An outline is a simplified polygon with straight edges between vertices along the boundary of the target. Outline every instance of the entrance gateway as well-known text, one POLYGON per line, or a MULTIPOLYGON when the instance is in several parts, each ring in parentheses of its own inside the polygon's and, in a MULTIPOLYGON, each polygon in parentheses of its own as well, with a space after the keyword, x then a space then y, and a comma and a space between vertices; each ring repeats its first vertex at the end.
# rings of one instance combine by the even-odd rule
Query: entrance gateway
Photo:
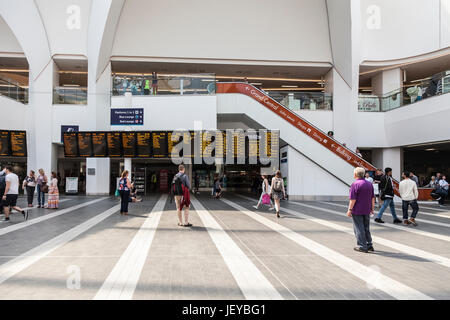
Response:
POLYGON ((181 130, 173 131, 98 131, 64 133, 63 137, 65 158, 69 160, 75 158, 110 158, 110 194, 115 194, 117 179, 125 168, 126 159, 130 162, 131 176, 139 193, 144 195, 153 193, 168 192, 170 183, 177 170, 177 165, 181 163, 185 164, 192 186, 196 180, 201 191, 211 190, 215 174, 219 174, 223 186, 229 190, 236 190, 257 188, 257 182, 262 171, 273 174, 279 167, 279 130, 241 130, 229 129, 227 130, 188 131, 181 130))

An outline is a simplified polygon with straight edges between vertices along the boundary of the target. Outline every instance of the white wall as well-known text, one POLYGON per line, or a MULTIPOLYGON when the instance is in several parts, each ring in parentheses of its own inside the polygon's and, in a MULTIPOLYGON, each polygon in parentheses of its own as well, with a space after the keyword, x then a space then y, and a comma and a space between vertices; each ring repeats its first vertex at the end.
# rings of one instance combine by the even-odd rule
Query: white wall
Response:
POLYGON ((363 60, 381 61, 386 60, 391 60, 420 55, 444 48, 449 46, 450 38, 448 24, 450 14, 448 0, 443 0, 442 11, 440 14, 440 0, 363 0, 361 1, 362 51, 363 60), (373 12, 368 14, 367 10, 374 8, 379 14, 373 12), (379 16, 379 24, 373 22, 377 20, 379 16))
POLYGON ((331 57, 325 0, 289 0, 269 1, 249 0, 243 1, 237 0, 221 1, 199 0, 184 1, 176 0, 133 0, 125 2, 116 35, 113 50, 113 56, 194 58, 291 61, 324 62, 331 62, 331 57))
POLYGON ((57 105, 53 105, 53 114, 52 137, 52 142, 57 143, 61 142, 61 125, 79 125, 79 131, 89 131, 90 129, 88 120, 89 116, 87 106, 83 105, 57 105))
POLYGON ((336 178, 300 153, 291 147, 287 145, 288 155, 288 160, 287 164, 288 168, 287 173, 288 192, 290 199, 308 200, 323 199, 334 197, 348 197, 349 187, 341 181, 336 178))
POLYGON ((26 130, 27 127, 26 122, 29 108, 28 105, 23 104, 16 101, 10 98, 0 95, 0 114, 3 116, 0 116, 0 129, 9 130, 26 130))
POLYGON ((6 23, 2 18, 0 15, 0 54, 1 52, 12 53, 22 53, 23 51, 20 45, 9 27, 6 23))
POLYGON ((89 14, 92 0, 36 0, 37 5, 47 34, 50 48, 52 55, 57 54, 64 54, 77 55, 75 54, 87 55, 87 34, 89 19, 89 14), (68 12, 72 6, 79 8, 79 15, 77 10, 68 12), (79 25, 76 23, 79 19, 79 25))
POLYGON ((444 94, 444 95, 432 97, 420 101, 413 104, 396 109, 385 113, 385 128, 387 140, 389 146, 398 146, 446 140, 450 140, 450 127, 449 123, 450 115, 450 94, 444 94))
MULTIPOLYGON (((203 125, 203 129, 216 129, 217 125, 217 101, 216 96, 186 95, 176 95, 172 96, 132 96, 132 107, 139 108, 144 108, 144 125, 134 126, 111 126, 111 130, 123 130, 125 127, 128 130, 155 130, 184 129, 193 130, 195 121, 202 121, 203 125)), ((112 107, 128 107, 125 101, 125 97, 112 97, 112 107)))
POLYGON ((297 110, 299 111, 295 111, 298 115, 323 131, 326 132, 333 130, 333 111, 323 110, 297 110))

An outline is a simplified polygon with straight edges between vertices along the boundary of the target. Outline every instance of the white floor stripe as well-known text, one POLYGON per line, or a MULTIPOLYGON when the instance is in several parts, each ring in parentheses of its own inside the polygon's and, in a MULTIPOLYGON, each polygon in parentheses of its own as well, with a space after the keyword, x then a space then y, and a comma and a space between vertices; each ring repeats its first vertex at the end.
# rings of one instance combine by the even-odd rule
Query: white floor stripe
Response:
MULTIPOLYGON (((445 208, 443 207, 439 208, 435 208, 424 205, 421 207, 428 210, 430 210, 444 213, 447 212, 445 208)), ((421 205, 420 201, 419 203, 418 201, 419 206, 421 205)))
POLYGON ((24 253, 16 258, 5 263, 0 266, 0 284, 17 274, 58 248, 61 247, 70 241, 99 223, 119 210, 120 205, 115 205, 115 206, 103 212, 67 231, 24 253))
POLYGON ((230 271, 240 288, 246 299, 252 300, 283 299, 282 297, 269 281, 230 237, 197 199, 193 198, 192 203, 203 224, 224 260, 230 271))
POLYGON ((329 248, 309 239, 294 231, 257 214, 231 201, 224 199, 220 199, 224 202, 262 224, 277 232, 301 246, 325 259, 376 288, 397 299, 404 300, 412 300, 416 299, 423 300, 432 300, 432 298, 416 290, 382 274, 329 248))
MULTIPOLYGON (((443 235, 424 231, 416 229, 413 229, 416 227, 410 226, 402 226, 391 224, 377 224, 378 226, 392 228, 407 232, 418 234, 426 237, 433 238, 445 241, 450 242, 450 237, 448 236, 443 235)), ((341 211, 338 211, 324 208, 308 204, 300 203, 293 201, 288 202, 294 204, 298 206, 302 206, 318 210, 323 212, 327 212, 333 214, 341 216, 345 216, 345 213, 341 211)))
MULTIPOLYGON (((372 239, 374 242, 393 249, 404 253, 411 256, 415 256, 441 265, 450 268, 450 259, 439 255, 434 254, 389 240, 384 238, 379 237, 372 234, 372 239)), ((339 224, 318 218, 313 217, 287 208, 282 208, 279 210, 293 215, 322 225, 354 236, 354 232, 352 228, 348 228, 339 224)), ((256 200, 245 196, 239 195, 240 197, 245 198, 249 200, 255 201, 256 200)))
MULTIPOLYGON (((34 206, 32 207, 23 207, 22 210, 27 211, 34 209, 40 209, 36 207, 38 206, 34 206)), ((71 200, 69 199, 63 199, 59 200, 59 203, 65 202, 71 200)))
MULTIPOLYGON (((416 221, 419 222, 441 226, 446 227, 450 227, 450 224, 443 223, 435 221, 425 220, 418 218, 416 218, 416 221)), ((338 206, 341 207, 348 208, 348 205, 338 204, 339 203, 325 202, 321 201, 320 203, 321 203, 338 206)), ((435 214, 430 214, 422 212, 419 210, 418 216, 423 215, 436 216, 440 216, 435 214)), ((375 218, 376 217, 376 213, 374 217, 375 218)), ((450 217, 450 216, 448 217, 449 219, 450 217)))
POLYGON ((9 233, 32 225, 52 218, 62 215, 67 213, 81 208, 98 202, 106 199, 109 197, 104 197, 97 199, 79 204, 65 209, 60 209, 49 214, 32 219, 9 226, 0 229, 0 236, 4 235, 9 233))
POLYGON ((132 299, 136 287, 142 271, 157 228, 167 199, 167 195, 162 195, 151 211, 135 236, 132 240, 95 296, 93 300, 128 300, 132 299))

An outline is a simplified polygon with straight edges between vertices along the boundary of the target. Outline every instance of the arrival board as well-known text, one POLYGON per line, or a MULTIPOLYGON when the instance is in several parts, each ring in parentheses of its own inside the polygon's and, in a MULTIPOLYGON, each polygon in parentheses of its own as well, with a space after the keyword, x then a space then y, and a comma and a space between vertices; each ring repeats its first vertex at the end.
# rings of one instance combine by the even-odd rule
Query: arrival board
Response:
POLYGON ((93 132, 92 135, 93 157, 106 157, 108 156, 107 147, 107 141, 106 132, 93 132))
POLYGON ((14 157, 26 157, 27 155, 26 135, 26 131, 11 131, 10 133, 11 145, 11 155, 14 157))
POLYGON ((154 131, 156 132, 152 132, 152 153, 154 158, 168 158, 168 132, 162 131, 154 131))
POLYGON ((142 158, 150 158, 152 153, 151 150, 151 133, 149 132, 136 132, 136 139, 137 151, 136 156, 142 158))
POLYGON ((134 132, 122 132, 122 143, 123 153, 124 157, 135 157, 136 141, 136 133, 134 132))
POLYGON ((65 157, 77 157, 78 155, 78 143, 77 141, 78 137, 77 133, 73 132, 69 133, 64 133, 63 135, 64 149, 65 157))
POLYGON ((119 132, 108 132, 107 135, 107 139, 108 153, 109 157, 121 157, 122 155, 122 146, 121 133, 119 132))
POLYGON ((78 135, 78 144, 79 156, 82 157, 92 157, 93 152, 92 147, 92 133, 90 132, 79 132, 78 135))
POLYGON ((10 131, 7 131, 4 130, 0 131, 0 156, 10 156, 10 131))

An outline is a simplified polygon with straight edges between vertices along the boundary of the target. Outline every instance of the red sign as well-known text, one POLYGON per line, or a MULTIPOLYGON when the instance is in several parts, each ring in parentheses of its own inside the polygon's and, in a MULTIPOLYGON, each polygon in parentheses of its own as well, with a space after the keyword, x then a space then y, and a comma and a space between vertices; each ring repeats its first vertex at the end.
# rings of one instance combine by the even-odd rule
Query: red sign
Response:
MULTIPOLYGON (((355 167, 361 167, 369 171, 375 171, 377 168, 372 165, 338 142, 330 137, 310 123, 300 117, 295 113, 286 108, 276 101, 253 86, 245 83, 217 83, 216 93, 238 93, 246 95, 254 99, 270 110, 313 139, 350 164, 355 167)), ((394 180, 394 190, 396 195, 399 195, 398 188, 399 187, 398 182, 394 180)), ((430 194, 426 192, 419 192, 420 195, 430 194)), ((431 198, 422 198, 419 196, 419 200, 425 200, 431 198)))
POLYGON ((160 183, 160 192, 167 192, 169 191, 168 176, 168 170, 164 169, 163 169, 161 170, 160 171, 160 175, 159 179, 160 183))

